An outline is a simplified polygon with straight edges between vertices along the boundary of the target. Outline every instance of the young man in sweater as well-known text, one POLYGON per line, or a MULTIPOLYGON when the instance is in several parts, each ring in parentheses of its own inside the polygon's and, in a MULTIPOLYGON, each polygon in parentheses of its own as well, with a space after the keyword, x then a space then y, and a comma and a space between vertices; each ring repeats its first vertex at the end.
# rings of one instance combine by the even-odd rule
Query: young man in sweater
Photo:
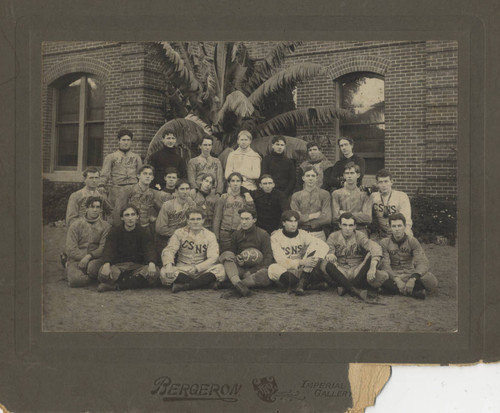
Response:
POLYGON ((218 263, 219 251, 218 244, 214 234, 203 227, 204 211, 198 208, 193 208, 186 212, 187 225, 175 231, 168 244, 162 253, 162 267, 160 271, 160 279, 162 284, 166 286, 172 286, 172 293, 210 286, 216 282, 223 282, 226 278, 223 265, 218 263))
POLYGON ((216 203, 213 224, 213 230, 219 242, 221 253, 230 249, 231 245, 231 236, 233 232, 240 228, 241 223, 238 211, 246 206, 254 208, 254 202, 249 193, 242 194, 241 189, 243 178, 241 174, 237 172, 232 172, 228 178, 228 191, 219 198, 216 203))
POLYGON ((377 289, 389 278, 386 272, 377 270, 377 267, 382 257, 382 249, 378 244, 371 240, 362 232, 356 230, 356 218, 351 212, 343 212, 340 217, 340 230, 334 232, 328 237, 327 242, 329 249, 328 253, 325 258, 322 268, 333 282, 329 284, 340 284, 339 294, 342 295, 345 291, 363 300, 366 299, 367 293, 365 289, 369 287, 377 289))
POLYGON ((139 217, 138 209, 132 205, 125 205, 120 212, 121 225, 114 226, 110 231, 105 243, 102 258, 103 264, 99 271, 98 278, 100 282, 97 291, 102 292, 123 289, 143 288, 155 285, 159 278, 159 269, 156 264, 157 260, 150 230, 137 225, 139 217))
POLYGON ((304 169, 304 174, 302 178, 304 182, 304 189, 293 194, 291 200, 291 209, 300 213, 299 228, 308 232, 312 235, 326 242, 326 236, 322 227, 331 225, 332 210, 331 212, 331 198, 328 192, 318 187, 317 183, 318 175, 314 166, 309 166, 304 169))
POLYGON ((163 203, 164 202, 175 198, 177 184, 178 178, 179 180, 177 169, 170 167, 166 168, 164 177, 165 183, 165 187, 161 190, 163 203))
POLYGON ((275 136, 272 140, 272 152, 263 158, 261 165, 261 175, 270 175, 273 179, 276 189, 284 193, 287 197, 291 196, 295 187, 296 179, 296 170, 294 162, 285 156, 286 142, 284 136, 275 136))
POLYGON ((101 175, 102 183, 108 188, 109 200, 110 204, 114 208, 116 202, 122 191, 137 183, 137 176, 142 165, 142 161, 139 155, 131 150, 133 135, 131 131, 125 129, 119 131, 117 136, 118 142, 118 150, 106 156, 104 160, 101 175))
POLYGON ((363 177, 365 173, 365 160, 357 155, 353 153, 354 142, 352 138, 348 137, 340 137, 337 142, 342 154, 341 159, 335 163, 332 167, 325 170, 323 185, 323 189, 324 189, 330 192, 342 188, 344 178, 343 174, 345 169, 345 164, 352 162, 359 166, 360 175, 357 179, 357 186, 361 185, 363 177))
POLYGON ((84 216, 74 219, 68 229, 66 238, 65 251, 67 256, 66 271, 66 276, 70 287, 82 287, 88 285, 91 279, 96 279, 98 274, 99 269, 103 263, 101 259, 103 253, 105 241, 112 226, 101 218, 103 201, 100 197, 92 196, 86 197, 86 212, 84 216))
POLYGON ((231 237, 231 246, 229 250, 222 253, 219 260, 224 266, 226 274, 230 281, 241 296, 246 296, 250 293, 249 288, 258 287, 264 287, 269 286, 270 282, 267 272, 267 268, 273 261, 273 257, 269 234, 262 229, 256 226, 256 211, 249 208, 243 208, 238 211, 240 216, 241 228, 233 233, 231 237), (239 254, 249 248, 255 248, 262 253, 263 257, 261 262, 252 266, 245 265, 239 254))
POLYGON ((385 169, 381 169, 376 175, 376 180, 379 191, 371 193, 369 200, 372 207, 374 220, 377 228, 378 235, 381 239, 391 234, 388 216, 397 213, 402 213, 405 217, 405 231, 407 235, 412 236, 411 204, 408 197, 404 192, 398 191, 392 189, 393 182, 390 172, 385 169))
POLYGON ((179 177, 183 179, 187 178, 187 171, 186 164, 183 158, 179 155, 177 147, 177 140, 173 129, 165 129, 163 132, 163 136, 162 141, 164 146, 159 150, 150 156, 149 162, 155 169, 155 174, 154 179, 151 184, 151 187, 161 190, 165 187, 165 170, 170 167, 175 168, 178 172, 179 177))
POLYGON ((215 210, 216 203, 219 197, 213 194, 214 177, 210 174, 206 173, 199 176, 199 189, 191 189, 191 196, 195 203, 197 207, 202 209, 205 212, 204 227, 212 231, 213 225, 213 221, 215 210))
POLYGON ((335 226, 341 224, 339 219, 342 214, 350 211, 356 220, 357 225, 356 230, 361 231, 367 234, 367 225, 372 222, 372 213, 371 204, 369 201, 369 197, 366 192, 361 190, 357 185, 357 181, 360 175, 360 169, 358 165, 352 162, 350 162, 345 165, 343 174, 344 178, 344 186, 336 190, 332 193, 332 219, 335 226))
POLYGON ((188 170, 187 168, 188 179, 193 189, 200 189, 201 180, 203 175, 208 174, 212 175, 214 180, 213 185, 213 189, 216 194, 221 195, 224 190, 224 181, 222 165, 218 159, 211 156, 210 154, 213 147, 213 138, 208 136, 203 138, 199 146, 201 153, 199 156, 191 159, 188 163, 188 170))
POLYGON ((229 154, 227 159, 225 173, 226 180, 234 172, 240 173, 243 178, 242 186, 249 190, 253 190, 257 189, 255 181, 260 177, 261 171, 261 156, 249 147, 252 141, 252 135, 247 130, 241 130, 238 135, 238 148, 229 154))
POLYGON ((270 265, 268 269, 268 275, 271 280, 280 286, 287 286, 290 293, 295 285, 295 295, 303 295, 305 290, 310 283, 318 283, 324 280, 320 267, 321 261, 327 254, 329 247, 325 242, 298 228, 299 222, 299 215, 297 211, 290 210, 283 213, 281 219, 283 228, 276 231, 271 235, 271 246, 276 263, 270 265))
POLYGON ((407 234, 406 216, 401 213, 389 215, 388 219, 391 230, 391 235, 380 241, 383 252, 383 257, 381 269, 387 272, 392 285, 383 285, 382 288, 387 294, 399 294, 413 297, 419 299, 425 299, 426 295, 426 291, 430 292, 436 289, 438 285, 437 279, 429 270, 429 263, 426 255, 420 244, 416 238, 407 234))
POLYGON ((302 188, 303 182, 303 176, 305 172, 309 167, 313 167, 316 172, 318 176, 317 180, 316 185, 321 188, 323 184, 324 174, 325 170, 333 165, 322 153, 318 144, 314 142, 310 142, 306 144, 307 152, 307 158, 300 166, 299 171, 298 183, 302 188))

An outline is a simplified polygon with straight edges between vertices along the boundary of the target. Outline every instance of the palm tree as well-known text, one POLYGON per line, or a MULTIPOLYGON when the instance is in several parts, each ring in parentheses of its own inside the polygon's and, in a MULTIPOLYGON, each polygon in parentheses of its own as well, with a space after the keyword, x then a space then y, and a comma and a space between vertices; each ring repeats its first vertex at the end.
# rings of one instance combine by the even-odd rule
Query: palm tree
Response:
MULTIPOLYGON (((311 125, 328 122, 348 114, 346 110, 328 106, 297 108, 289 104, 286 111, 282 113, 274 113, 270 108, 280 93, 290 95, 297 84, 313 77, 326 74, 326 67, 313 63, 302 63, 281 69, 286 57, 294 53, 301 42, 288 41, 279 43, 261 60, 251 59, 243 42, 162 42, 150 44, 161 57, 159 63, 169 84, 167 110, 166 116, 174 119, 162 126, 150 143, 146 157, 161 147, 161 134, 166 127, 173 127, 182 147, 189 152, 195 148, 202 136, 211 135, 217 139, 214 151, 217 155, 225 148, 234 146, 237 134, 242 129, 248 129, 255 138, 251 146, 260 152, 269 147, 272 136, 300 125, 311 125)), ((288 155, 296 159, 305 155, 305 141, 287 138, 288 155)))

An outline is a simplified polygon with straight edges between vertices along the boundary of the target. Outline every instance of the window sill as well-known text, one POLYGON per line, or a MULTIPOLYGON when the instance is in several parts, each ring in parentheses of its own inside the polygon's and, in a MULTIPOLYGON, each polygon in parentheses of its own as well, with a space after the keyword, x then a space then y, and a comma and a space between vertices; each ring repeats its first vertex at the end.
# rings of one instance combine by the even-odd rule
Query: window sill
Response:
POLYGON ((76 171, 54 171, 50 173, 43 173, 42 175, 43 179, 46 179, 50 181, 61 182, 82 182, 83 180, 82 172, 76 171))

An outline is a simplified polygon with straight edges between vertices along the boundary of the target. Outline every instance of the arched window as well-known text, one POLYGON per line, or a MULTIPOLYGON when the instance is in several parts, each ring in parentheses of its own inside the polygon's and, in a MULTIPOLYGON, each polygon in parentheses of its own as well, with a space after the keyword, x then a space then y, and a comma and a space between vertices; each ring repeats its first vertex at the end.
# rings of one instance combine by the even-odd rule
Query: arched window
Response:
POLYGON ((385 107, 384 92, 384 78, 377 74, 366 72, 358 72, 345 75, 338 79, 340 97, 339 101, 340 107, 354 110, 354 116, 339 123, 339 136, 348 136, 354 139, 354 152, 366 160, 366 175, 374 175, 380 169, 384 168, 384 152, 385 120, 384 111, 385 107))
POLYGON ((55 138, 54 169, 59 170, 82 170, 89 166, 102 166, 104 131, 105 87, 95 76, 83 73, 74 73, 65 76, 54 82, 56 108, 54 134, 55 138))

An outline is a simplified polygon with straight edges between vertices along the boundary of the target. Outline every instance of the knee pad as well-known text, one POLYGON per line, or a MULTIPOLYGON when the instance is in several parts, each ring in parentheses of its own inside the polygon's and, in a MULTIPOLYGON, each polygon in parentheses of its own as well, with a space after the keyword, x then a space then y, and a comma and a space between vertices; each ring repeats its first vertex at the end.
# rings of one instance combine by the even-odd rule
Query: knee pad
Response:
POLYGON ((236 261, 236 257, 234 253, 231 251, 226 251, 222 253, 219 258, 219 262, 223 263, 227 261, 235 262, 236 261))

